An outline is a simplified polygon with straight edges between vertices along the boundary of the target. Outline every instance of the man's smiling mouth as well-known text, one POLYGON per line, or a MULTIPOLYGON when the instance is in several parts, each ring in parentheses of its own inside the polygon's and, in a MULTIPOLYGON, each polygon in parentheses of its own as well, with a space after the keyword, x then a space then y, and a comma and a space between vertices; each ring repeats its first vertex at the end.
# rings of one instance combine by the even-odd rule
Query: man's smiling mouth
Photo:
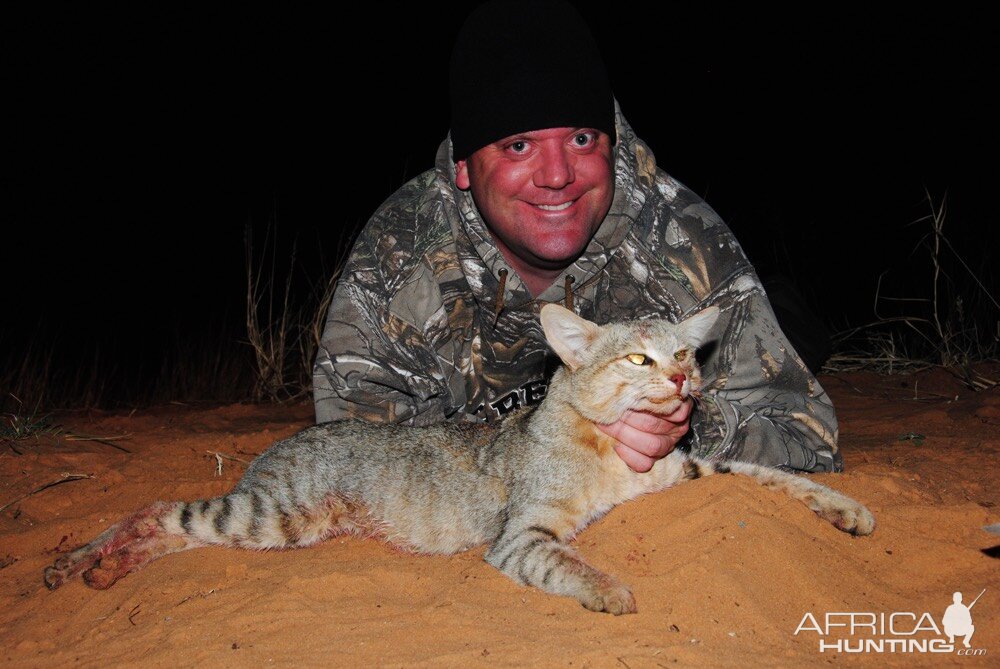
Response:
POLYGON ((549 211, 560 211, 566 209, 572 205, 576 200, 571 200, 558 205, 548 205, 540 204, 534 205, 542 210, 549 211))

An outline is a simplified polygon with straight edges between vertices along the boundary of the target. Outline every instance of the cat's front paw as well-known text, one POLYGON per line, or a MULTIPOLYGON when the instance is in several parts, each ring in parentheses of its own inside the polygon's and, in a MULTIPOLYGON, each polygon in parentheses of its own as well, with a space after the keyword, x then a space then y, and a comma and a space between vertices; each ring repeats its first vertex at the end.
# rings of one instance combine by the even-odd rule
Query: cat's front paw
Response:
POLYGON ((872 534, 876 525, 874 516, 865 506, 849 498, 831 491, 812 496, 807 502, 814 512, 840 530, 856 536, 866 536, 872 534))
POLYGON ((856 536, 866 536, 872 534, 875 528, 875 519, 872 513, 863 505, 858 504, 852 507, 837 509, 836 516, 828 519, 834 526, 843 531, 856 536))
POLYGON ((584 607, 592 611, 610 613, 614 615, 620 615, 628 613, 637 613, 635 598, 627 586, 621 583, 613 583, 600 588, 579 599, 584 607))

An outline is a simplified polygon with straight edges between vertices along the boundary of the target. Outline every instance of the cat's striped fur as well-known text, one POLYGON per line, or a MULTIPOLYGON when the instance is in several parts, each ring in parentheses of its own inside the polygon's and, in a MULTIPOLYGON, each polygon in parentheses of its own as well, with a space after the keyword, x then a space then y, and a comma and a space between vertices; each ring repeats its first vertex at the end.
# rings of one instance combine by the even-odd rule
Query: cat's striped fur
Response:
POLYGON ((487 561, 518 582, 577 599, 589 609, 620 614, 637 610, 630 590, 617 579, 589 566, 568 543, 575 533, 620 502, 691 479, 727 471, 743 474, 794 497, 845 532, 868 535, 875 528, 872 514, 856 501, 799 476, 746 463, 704 461, 675 450, 646 473, 632 472, 613 450, 615 442, 593 425, 617 421, 628 408, 668 414, 701 385, 693 349, 704 341, 719 312, 711 307, 679 324, 656 320, 597 326, 554 304, 542 309, 542 322, 548 341, 566 364, 554 375, 544 402, 494 425, 452 424, 417 427, 347 421, 314 426, 274 445, 254 461, 233 491, 223 497, 197 502, 157 502, 112 527, 85 546, 59 559, 45 571, 45 583, 53 590, 81 571, 88 586, 105 588, 154 559, 173 552, 213 544, 259 549, 306 546, 340 533, 376 536, 413 551, 448 554, 488 543, 487 561))

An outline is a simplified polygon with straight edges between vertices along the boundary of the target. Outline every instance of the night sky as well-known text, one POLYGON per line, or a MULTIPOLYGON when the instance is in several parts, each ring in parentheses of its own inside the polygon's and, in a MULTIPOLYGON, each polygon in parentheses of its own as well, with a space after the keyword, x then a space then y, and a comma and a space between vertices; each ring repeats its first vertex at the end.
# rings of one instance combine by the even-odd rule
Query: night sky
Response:
MULTIPOLYGON (((403 181, 429 168, 448 127, 447 58, 469 3, 397 6, 371 3, 342 14, 335 9, 155 14, 151 12, 24 17, 5 57, 16 95, 6 98, 17 119, 8 126, 4 184, 2 280, 6 307, 0 311, 0 345, 10 352, 33 338, 56 337, 62 347, 102 336, 124 351, 174 337, 204 338, 209 323, 240 322, 243 306, 243 229, 249 221, 260 229, 275 211, 282 240, 297 238, 304 271, 315 271, 321 254, 330 263, 343 243, 403 181)), ((947 235, 977 269, 992 272, 982 236, 997 219, 990 205, 997 173, 996 90, 996 40, 983 16, 908 10, 901 17, 833 6, 793 15, 744 10, 651 9, 647 3, 617 2, 581 8, 602 47, 623 113, 655 152, 659 166, 701 194, 726 220, 761 271, 786 273, 833 326, 870 320, 876 277, 887 268, 919 285, 911 254, 926 227, 908 224, 928 213, 925 189, 936 199, 948 192, 947 235)))

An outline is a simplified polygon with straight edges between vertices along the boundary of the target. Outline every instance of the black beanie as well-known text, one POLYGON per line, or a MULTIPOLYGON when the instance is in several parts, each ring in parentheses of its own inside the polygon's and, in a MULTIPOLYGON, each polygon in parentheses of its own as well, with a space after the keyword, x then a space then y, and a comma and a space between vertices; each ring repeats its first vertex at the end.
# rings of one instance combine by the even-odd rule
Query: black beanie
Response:
POLYGON ((478 8, 468 17, 459 34, 452 54, 450 70, 451 132, 454 160, 461 160, 482 147, 513 134, 557 127, 589 127, 608 133, 613 144, 616 140, 613 97, 606 69, 598 48, 586 24, 575 8, 567 2, 546 0, 509 0, 488 3, 478 8))

